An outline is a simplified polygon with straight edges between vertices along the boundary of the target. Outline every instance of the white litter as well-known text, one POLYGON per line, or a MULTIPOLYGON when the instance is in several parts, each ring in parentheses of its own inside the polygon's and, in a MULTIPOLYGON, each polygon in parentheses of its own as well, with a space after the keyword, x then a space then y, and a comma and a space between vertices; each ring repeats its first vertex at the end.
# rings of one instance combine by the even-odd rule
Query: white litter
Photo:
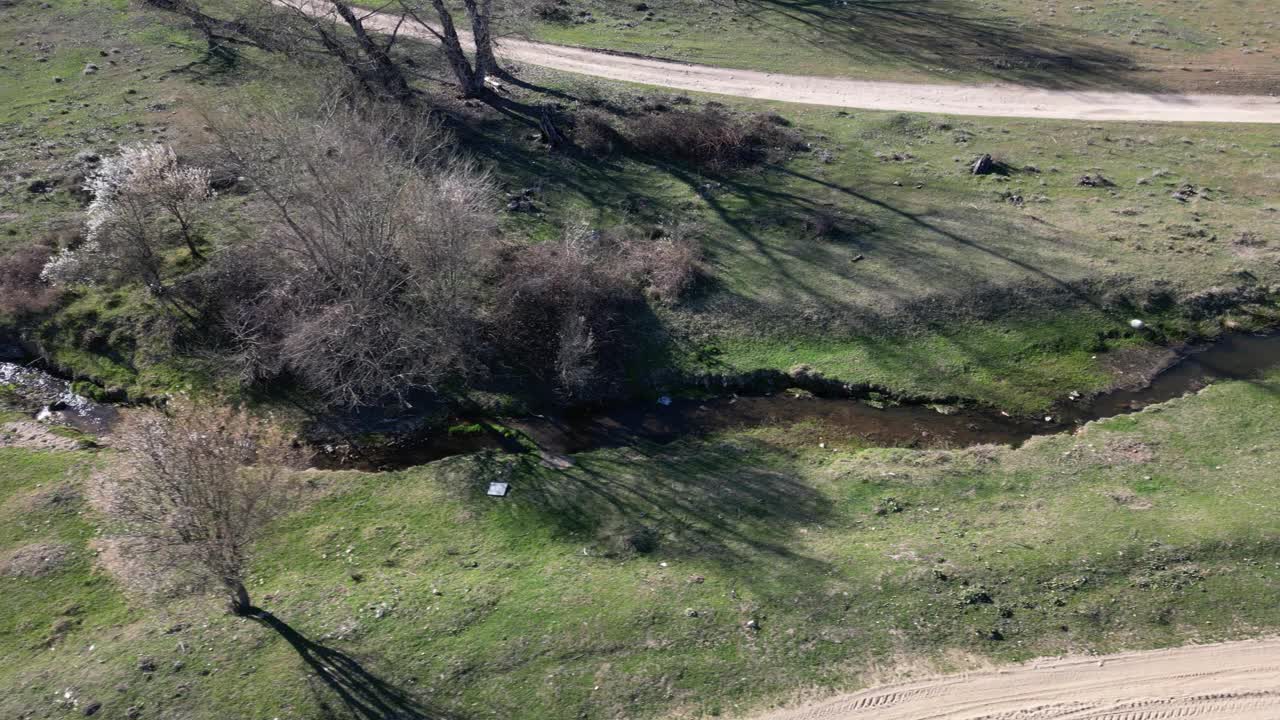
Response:
POLYGON ((500 497, 505 497, 509 490, 509 483, 501 482, 493 482, 488 485, 487 496, 500 497))
POLYGON ((1142 319, 1130 319, 1129 323, 1130 327, 1134 329, 1141 329, 1145 327, 1145 323, 1142 319))

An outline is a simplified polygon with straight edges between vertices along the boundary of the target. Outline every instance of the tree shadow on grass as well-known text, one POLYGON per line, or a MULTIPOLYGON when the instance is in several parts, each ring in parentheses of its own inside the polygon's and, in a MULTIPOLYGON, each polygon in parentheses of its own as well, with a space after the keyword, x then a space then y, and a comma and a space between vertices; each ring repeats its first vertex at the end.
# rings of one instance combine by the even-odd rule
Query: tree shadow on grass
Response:
POLYGON ((799 551, 794 544, 802 527, 837 523, 830 498, 788 471, 786 459, 765 443, 751 438, 686 445, 679 443, 664 446, 638 440, 619 451, 578 456, 575 468, 555 472, 526 459, 514 479, 516 492, 511 499, 567 535, 595 539, 593 554, 625 556, 633 552, 714 565, 734 580, 762 592, 817 586, 832 571, 828 563, 799 551))
POLYGON ((1160 88, 1133 76, 1134 60, 1130 55, 1072 36, 1053 26, 976 13, 974 4, 960 4, 952 0, 849 0, 842 2, 820 0, 716 0, 767 27, 857 59, 884 62, 930 71, 942 69, 1053 89, 1121 89, 1152 92, 1160 88), (790 30, 797 24, 803 31, 790 30))
POLYGON ((260 611, 253 618, 275 631, 292 646, 320 683, 338 697, 347 716, 359 720, 455 720, 459 717, 427 705, 408 692, 371 673, 359 662, 346 653, 320 644, 308 638, 269 612, 260 611))

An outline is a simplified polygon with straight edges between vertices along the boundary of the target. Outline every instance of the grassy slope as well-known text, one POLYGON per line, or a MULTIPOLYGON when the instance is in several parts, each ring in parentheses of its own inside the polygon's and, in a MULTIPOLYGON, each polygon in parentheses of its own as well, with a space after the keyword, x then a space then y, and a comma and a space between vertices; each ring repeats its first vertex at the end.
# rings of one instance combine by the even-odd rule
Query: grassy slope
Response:
POLYGON ((1273 525, 1280 446, 1280 376, 1268 383, 1227 383, 1139 414, 1092 425, 1083 433, 1040 439, 1019 450, 918 451, 818 449, 819 428, 805 426, 732 435, 701 443, 592 452, 564 475, 509 458, 463 457, 394 475, 316 474, 313 502, 272 529, 250 583, 263 604, 313 644, 294 638, 303 655, 275 632, 192 600, 148 607, 123 600, 83 547, 94 533, 81 508, 53 509, 30 498, 56 483, 79 456, 2 450, 5 469, 1 548, 57 538, 79 548, 72 565, 47 578, 0 578, 7 605, 0 636, 0 712, 58 718, 64 691, 79 705, 103 701, 105 718, 139 705, 151 716, 316 718, 319 705, 343 706, 303 658, 316 659, 366 703, 449 711, 463 717, 571 718, 639 717, 679 710, 693 716, 737 713, 801 690, 855 687, 898 662, 930 667, 1249 636, 1280 628, 1280 540, 1273 525), (641 527, 655 531, 658 547, 648 555, 617 554, 618 538, 641 527), (499 474, 512 480, 514 493, 505 501, 482 497, 482 487, 499 474), (76 604, 71 627, 51 629, 76 604), (156 672, 139 671, 139 657, 153 660, 156 672))
POLYGON ((1266 93, 1280 73, 1280 28, 1274 23, 1258 23, 1272 8, 1267 0, 1217 0, 1195 4, 1169 3, 1158 0, 1108 0, 1071 6, 1045 0, 992 0, 981 2, 955 0, 818 2, 807 0, 750 0, 691 2, 684 0, 653 0, 649 12, 634 11, 635 3, 612 0, 573 0, 564 5, 574 13, 590 12, 592 20, 537 24, 531 34, 551 42, 612 49, 715 65, 792 73, 919 81, 1013 81, 1060 88, 1191 89, 1218 92, 1234 91, 1266 93))
MULTIPOLYGON (((1279 181, 1266 170, 1275 155, 1276 132, 1271 128, 1007 121, 862 112, 851 114, 824 108, 739 102, 716 97, 743 111, 773 110, 794 122, 814 147, 785 164, 721 179, 637 158, 610 163, 611 188, 591 181, 603 173, 596 163, 563 161, 559 178, 544 180, 558 193, 551 212, 585 212, 615 220, 629 217, 618 208, 640 195, 652 205, 630 216, 633 221, 665 216, 701 219, 706 229, 710 289, 665 318, 683 333, 664 361, 711 373, 811 364, 823 373, 924 394, 959 393, 1018 410, 1036 409, 1069 388, 1096 389, 1111 381, 1095 362, 1099 334, 1126 335, 1133 312, 1158 325, 1163 318, 1151 308, 1124 310, 1119 296, 1162 284, 1177 296, 1214 286, 1232 287, 1280 280, 1280 262, 1273 230, 1279 181), (1013 169, 1008 175, 973 177, 966 166, 984 151, 1002 159, 1013 169), (1017 290, 1019 296, 985 317, 980 307, 992 289, 1017 290), (820 215, 834 217, 840 232, 817 238, 805 225, 820 215), (1170 197, 1173 190, 1187 183, 1211 190, 1186 205, 1170 197), (1111 290, 1076 295, 1076 283, 1088 280, 1115 283, 1111 290), (1116 184, 1110 188, 1079 187, 1082 175, 1100 173, 1116 184), (1269 244, 1247 247, 1236 242, 1248 232, 1269 244), (892 333, 875 329, 884 321, 900 324, 892 333)), ((598 83, 549 75, 545 81, 585 103, 635 106, 635 96, 598 83)), ((1176 336, 1188 328, 1170 319, 1169 332, 1176 336)), ((645 100, 671 102, 670 96, 650 92, 645 100)))
MULTIPOLYGON (((709 278, 696 298, 673 311, 656 309, 649 346, 637 349, 640 381, 654 366, 717 373, 808 364, 825 373, 916 394, 964 395, 1012 410, 1034 411, 1073 389, 1086 393, 1112 381, 1096 361, 1100 335, 1125 335, 1129 314, 1095 308, 1060 287, 1084 279, 1115 279, 1141 286, 1166 281, 1175 293, 1247 283, 1246 270, 1264 284, 1280 277, 1280 240, 1274 238, 1276 134, 1268 128, 953 119, 734 102, 741 111, 775 109, 791 119, 815 148, 783 166, 718 178, 640 158, 601 162, 552 156, 521 139, 528 131, 484 110, 466 110, 485 126, 470 145, 513 188, 542 186, 546 216, 508 218, 512 231, 543 239, 555 233, 557 224, 580 215, 605 223, 692 220, 703 223, 709 278), (1019 289, 1025 305, 991 316, 969 311, 990 287, 1019 289), (980 152, 996 153, 1016 169, 1012 175, 973 179, 963 166, 980 152), (815 238, 804 225, 820 213, 836 217, 844 231, 833 239, 815 238), (1181 205, 1168 194, 1184 182, 1211 189, 1207 197, 1181 205), (1099 171, 1118 184, 1112 189, 1077 188, 1078 176, 1099 171), (906 309, 923 307, 925 323, 902 323, 906 309), (1239 246, 1232 241, 1253 231, 1267 245, 1239 246), (888 319, 899 323, 893 332, 877 329, 888 319)), ((20 80, 2 90, 20 100, 5 109, 0 149, 26 179, 67 173, 79 149, 109 151, 114 143, 145 136, 189 143, 201 133, 193 104, 267 96, 279 104, 299 82, 293 71, 260 57, 236 69, 202 66, 199 44, 164 25, 165 16, 126 15, 121 4, 65 1, 48 10, 24 1, 0 33, 27 42, 6 56, 20 80), (56 86, 41 56, 73 69, 101 47, 121 47, 118 64, 90 77, 71 72, 56 86)), ((149 347, 165 333, 148 325, 141 295, 87 293, 45 327, 44 340, 58 361, 106 384, 156 392, 202 380, 198 368, 176 366, 163 347, 149 347)), ((78 220, 66 190, 34 197, 15 179, 0 194, 0 242, 16 247, 78 220)), ((529 77, 571 94, 567 106, 612 100, 634 109, 634 89, 530 71, 529 77)), ((1186 325, 1143 314, 1175 336, 1186 325)), ((1141 340, 1121 337, 1108 346, 1123 349, 1141 340)), ((542 103, 546 97, 523 92, 519 98, 542 103)))

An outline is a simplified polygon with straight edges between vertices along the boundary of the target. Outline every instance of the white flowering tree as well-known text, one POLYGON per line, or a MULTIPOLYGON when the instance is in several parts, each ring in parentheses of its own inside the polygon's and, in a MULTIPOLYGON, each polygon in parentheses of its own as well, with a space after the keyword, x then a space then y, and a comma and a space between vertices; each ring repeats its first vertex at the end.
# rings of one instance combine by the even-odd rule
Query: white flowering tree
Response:
POLYGON ((87 210, 85 242, 76 250, 64 250, 50 260, 42 273, 45 279, 55 285, 94 282, 110 276, 129 279, 139 278, 155 293, 161 290, 162 251, 175 236, 185 244, 194 258, 202 257, 192 231, 199 207, 213 196, 208 169, 181 165, 171 147, 158 144, 140 144, 122 148, 119 154, 106 160, 85 184, 93 199, 87 210))

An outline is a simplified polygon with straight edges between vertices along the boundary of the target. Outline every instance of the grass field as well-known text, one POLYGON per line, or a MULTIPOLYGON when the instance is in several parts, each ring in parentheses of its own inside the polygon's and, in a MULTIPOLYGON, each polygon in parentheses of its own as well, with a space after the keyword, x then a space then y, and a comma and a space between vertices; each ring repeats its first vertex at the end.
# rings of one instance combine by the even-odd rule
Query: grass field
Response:
MULTIPOLYGON (((262 539, 248 585, 269 619, 232 619, 213 598, 139 596, 134 573, 86 497, 86 482, 113 451, 0 448, 0 716, 28 718, 490 718, 739 717, 780 702, 924 672, 1063 653, 1087 653, 1246 637, 1279 631, 1280 374, 1260 381, 1219 383, 1196 395, 1022 446, 939 450, 875 449, 816 424, 768 427, 678 443, 590 451, 561 473, 526 455, 475 454, 390 474, 308 472, 306 497, 262 539), (482 492, 493 479, 513 484, 501 501, 482 492)), ((1018 414, 1125 381, 1158 344, 1275 322, 1280 296, 1278 130, 1266 127, 1000 120, 861 112, 692 97, 521 69, 532 88, 511 87, 513 103, 558 104, 563 117, 596 107, 618 124, 719 100, 734 114, 774 113, 804 140, 785 157, 731 172, 713 172, 624 151, 603 159, 546 151, 525 126, 489 108, 432 96, 458 126, 463 147, 493 168, 505 191, 531 196, 537 212, 503 215, 510 236, 543 241, 583 217, 597 226, 693 224, 704 251, 701 280, 682 303, 647 307, 632 355, 633 392, 670 392, 679 375, 726 375, 797 367, 906 394, 969 398, 1018 414), (978 178, 967 167, 987 152, 1001 171, 978 178)), ((912 79, 1010 79, 1060 87, 1187 85, 1220 73, 1168 69, 1249 64, 1225 90, 1253 90, 1276 70, 1261 0, 1174 5, 1138 0, 1056 8, 1041 2, 940 3, 652 2, 652 21, 630 4, 581 0, 565 6, 596 21, 536 28, 550 39, 743 67, 912 79), (1050 59, 1064 54, 1084 69, 1068 76, 1050 59)), ((315 87, 307 72, 253 52, 234 65, 211 64, 189 34, 125 1, 18 0, 0 28, 0 254, 37 242, 69 243, 81 221, 78 154, 156 138, 190 152, 202 139, 201 111, 257 103, 286 108, 315 87)), ((25 330, 59 364, 104 386, 151 394, 196 390, 229 395, 205 361, 170 351, 163 319, 140 288, 77 291, 25 330)), ((400 45, 421 56, 419 84, 435 92, 437 67, 426 49, 400 45)), ((211 250, 246 229, 207 222, 211 250)), ((190 265, 183 250, 170 258, 174 271, 190 265)), ((243 198, 219 199, 226 218, 243 198)))
MULTIPOLYGON (((1090 392, 1114 382, 1097 353, 1217 329, 1214 311, 1199 321, 1166 304, 1216 287, 1228 293, 1265 287, 1280 279, 1280 240, 1273 235, 1280 179, 1272 172, 1278 136, 1273 128, 1082 123, 935 117, 731 101, 738 112, 780 112, 809 146, 787 161, 744 172, 717 175, 628 153, 605 162, 571 155, 551 155, 523 141, 524 127, 484 108, 453 108, 482 128, 466 145, 496 169, 507 188, 538 188, 540 214, 508 217, 512 232, 543 239, 580 216, 601 224, 694 221, 702 226, 706 276, 694 297, 674 309, 654 308, 653 331, 637 352, 636 389, 655 392, 652 370, 723 374, 806 365, 829 375, 917 395, 961 395, 1015 411, 1036 411, 1071 390, 1090 392), (974 178, 966 166, 982 152, 1002 160, 1005 173, 974 178), (1134 337, 1126 323, 1139 312, 1156 334, 1134 337), (1079 178, 1101 173, 1112 186, 1081 187, 1079 178), (1197 191, 1184 203, 1170 195, 1187 184, 1197 191)), ((239 67, 209 66, 197 42, 154 17, 127 14, 123 5, 63 2, 50 9, 24 2, 3 32, 17 81, 3 90, 17 100, 3 111, 0 150, 16 169, 0 190, 0 240, 10 248, 75 232, 75 156, 84 149, 108 153, 117 142, 157 137, 187 148, 202 134, 197 109, 264 99, 284 105, 307 83, 272 59, 248 55, 239 67), (51 193, 29 193, 30 182, 42 178, 62 179, 51 193), (71 73, 96 57, 104 63, 98 74, 71 73)), ((199 368, 150 349, 141 298, 88 293, 43 326, 41 340, 59 363, 106 385, 150 393, 206 381, 199 368)), ((559 94, 568 112, 593 104, 633 115, 645 104, 678 107, 679 99, 659 93, 529 70, 526 77, 559 94)), ((1246 325, 1266 320, 1269 310, 1256 306, 1227 319, 1246 325)), ((515 100, 544 102, 544 94, 518 90, 515 100)))
POLYGON ((148 717, 323 717, 390 717, 392 709, 432 717, 579 718, 740 715, 767 702, 890 678, 894 668, 963 668, 978 663, 1249 636, 1280 628, 1280 540, 1275 531, 1280 376, 1265 383, 1226 383, 1142 413, 1091 425, 1082 433, 1039 439, 1018 450, 990 447, 945 451, 819 449, 813 426, 780 427, 692 442, 586 453, 568 473, 553 472, 524 457, 470 456, 392 474, 312 474, 310 498, 263 540, 250 584, 259 602, 279 619, 274 627, 226 616, 212 602, 126 598, 90 547, 98 544, 94 515, 77 490, 94 456, 0 449, 0 559, 34 543, 66 545, 65 561, 41 577, 0 575, 6 610, 0 621, 0 709, 7 717, 63 717, 102 702, 102 717, 121 717, 132 706, 148 717), (501 501, 482 496, 484 484, 498 476, 513 482, 513 495, 501 501))
POLYGON ((1106 0, 1072 6, 1046 0, 854 0, 847 2, 811 0, 656 0, 642 4, 608 0, 571 0, 548 4, 559 10, 531 28, 533 37, 557 43, 604 48, 713 65, 789 73, 916 81, 1009 81, 1063 89, 1095 88, 1258 93, 1274 92, 1280 79, 1280 24, 1266 21, 1272 9, 1268 0, 1217 0, 1199 3, 1173 3, 1156 0, 1106 0))

